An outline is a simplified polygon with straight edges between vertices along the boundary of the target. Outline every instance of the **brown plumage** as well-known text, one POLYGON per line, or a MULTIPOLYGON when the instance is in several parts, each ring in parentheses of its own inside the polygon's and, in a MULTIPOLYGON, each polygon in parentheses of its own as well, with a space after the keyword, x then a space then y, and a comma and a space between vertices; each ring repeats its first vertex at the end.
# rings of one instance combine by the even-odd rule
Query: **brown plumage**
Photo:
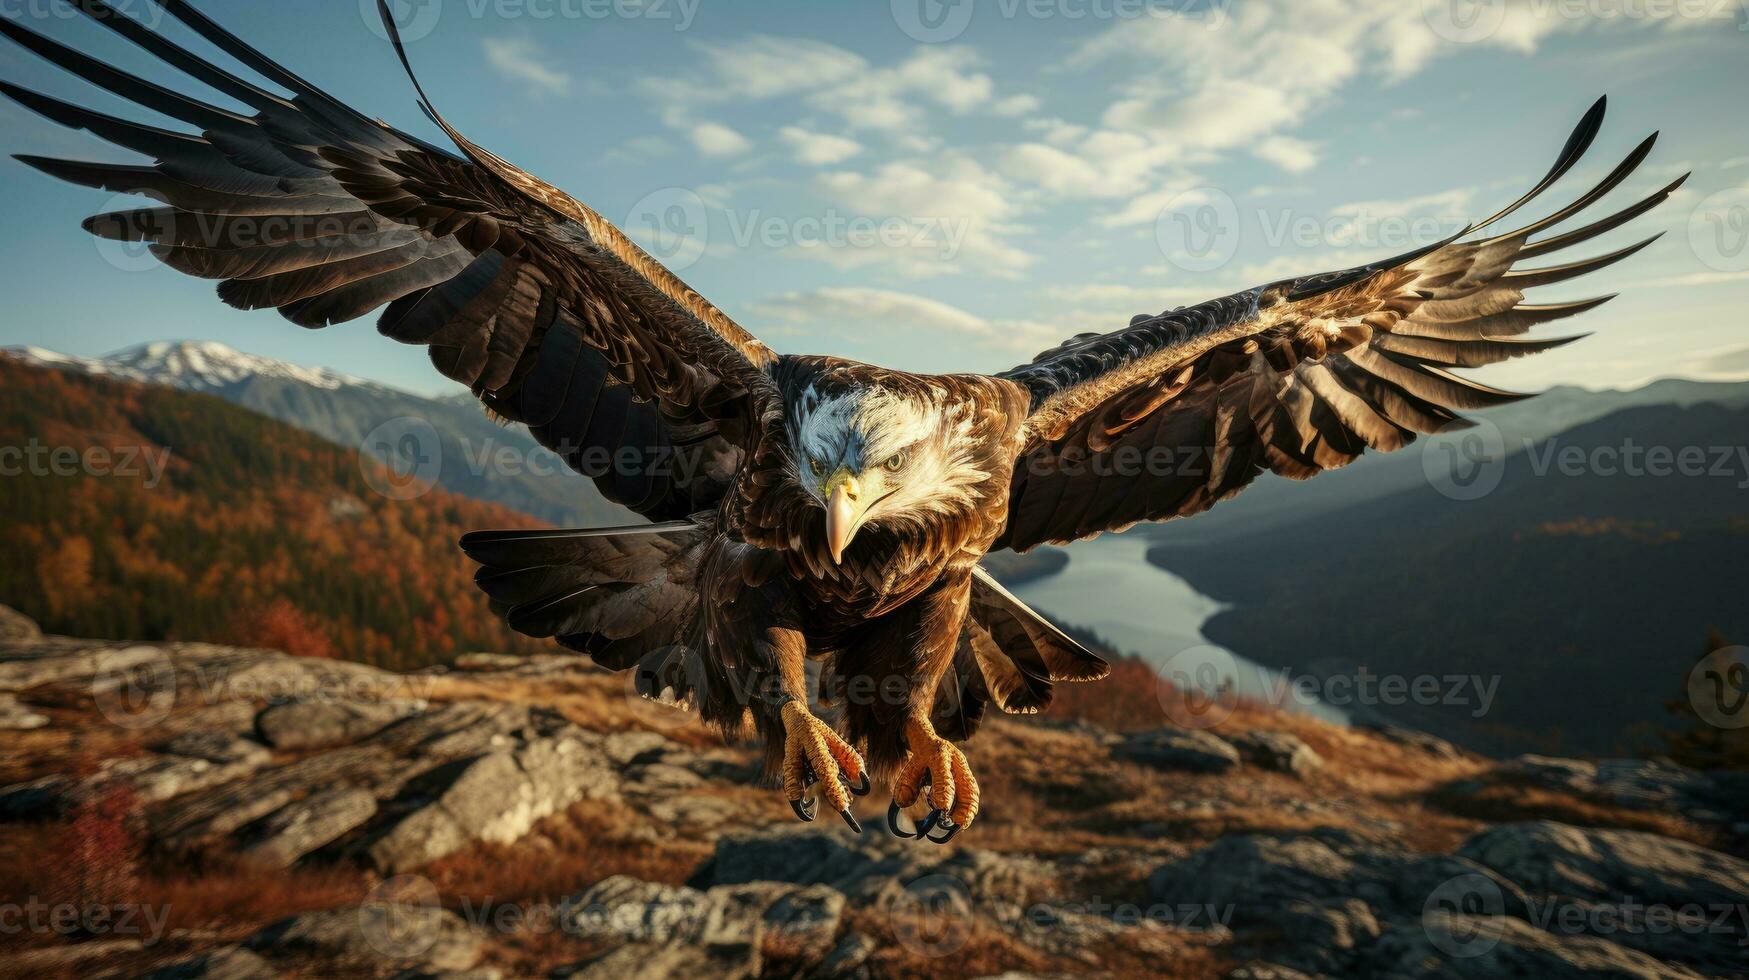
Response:
POLYGON ((101 237, 144 242, 171 267, 220 282, 220 298, 241 309, 275 308, 298 325, 320 328, 386 306, 378 327, 389 338, 426 347, 433 363, 652 523, 628 529, 472 533, 462 546, 482 566, 477 579, 512 626, 636 673, 641 692, 691 705, 728 735, 756 731, 798 814, 812 819, 808 783, 849 821, 849 794, 870 775, 890 781, 896 806, 928 801, 920 835, 940 827, 948 838, 976 817, 980 791, 960 749, 988 709, 1030 713, 1049 706, 1054 683, 1101 678, 1105 665, 994 582, 977 564, 991 548, 1024 549, 1200 512, 1268 471, 1301 479, 1460 422, 1457 412, 1522 398, 1451 373, 1567 343, 1525 338, 1531 328, 1602 303, 1526 304, 1524 291, 1601 269, 1644 246, 1530 270, 1516 265, 1601 236, 1665 200, 1681 181, 1588 226, 1540 238, 1617 187, 1651 151, 1649 138, 1598 185, 1540 221, 1503 235, 1473 237, 1555 184, 1587 149, 1602 123, 1602 100, 1584 118, 1546 178, 1521 200, 1454 239, 1364 267, 1275 283, 1076 338, 1002 375, 921 376, 830 357, 778 356, 583 204, 467 140, 420 97, 459 155, 367 118, 232 36, 181 0, 161 0, 162 8, 289 96, 215 68, 97 0, 77 0, 80 11, 255 112, 243 116, 142 81, 0 18, 0 34, 114 94, 194 126, 194 134, 141 126, 0 82, 0 91, 37 113, 154 158, 131 166, 21 157, 28 164, 78 184, 150 195, 164 205, 95 217, 85 227, 101 237))

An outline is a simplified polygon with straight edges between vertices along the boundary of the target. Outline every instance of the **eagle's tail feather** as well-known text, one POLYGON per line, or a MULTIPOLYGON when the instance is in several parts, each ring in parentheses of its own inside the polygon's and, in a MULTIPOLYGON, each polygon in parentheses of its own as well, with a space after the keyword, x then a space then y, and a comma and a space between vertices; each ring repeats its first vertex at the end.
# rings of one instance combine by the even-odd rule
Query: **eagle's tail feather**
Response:
POLYGON ((690 643, 698 602, 695 582, 698 559, 707 538, 706 529, 691 520, 652 525, 594 529, 473 532, 461 538, 462 551, 481 565, 475 580, 510 627, 529 636, 556 639, 562 646, 588 654, 603 667, 622 671, 657 653, 665 657, 690 643))
POLYGON ((1073 639, 979 568, 975 573, 967 619, 952 669, 944 676, 932 722, 943 736, 956 740, 971 736, 990 701, 1007 713, 1037 713, 1051 704, 1055 682, 1093 681, 1109 675, 1109 664, 1073 639))

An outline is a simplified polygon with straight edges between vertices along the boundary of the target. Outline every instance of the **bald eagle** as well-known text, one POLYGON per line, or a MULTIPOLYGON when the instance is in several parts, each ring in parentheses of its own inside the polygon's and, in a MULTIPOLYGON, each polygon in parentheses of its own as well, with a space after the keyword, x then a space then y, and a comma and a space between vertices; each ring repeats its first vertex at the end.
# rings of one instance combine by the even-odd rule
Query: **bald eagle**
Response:
MULTIPOLYGON (((165 265, 219 283, 219 298, 239 309, 273 308, 305 328, 350 321, 382 306, 380 333, 427 349, 437 369, 556 451, 649 524, 609 529, 470 533, 461 546, 479 565, 478 582, 511 626, 634 674, 639 691, 685 703, 727 734, 756 733, 796 815, 811 821, 822 797, 855 829, 849 798, 879 780, 891 787, 890 825, 901 835, 945 842, 976 818, 980 788, 957 742, 972 736, 987 708, 1032 713, 1050 704, 1054 684, 1100 679, 1109 668, 982 571, 981 557, 1199 513, 1269 472, 1300 480, 1460 423, 1459 413, 1523 398, 1452 373, 1556 347, 1576 338, 1527 339, 1528 330, 1604 302, 1525 303, 1525 292, 1610 266, 1650 242, 1577 262, 1518 267, 1611 231, 1669 197, 1681 180, 1600 221, 1545 236, 1626 180, 1652 149, 1648 138, 1594 188, 1528 226, 1481 235, 1567 174, 1598 134, 1605 101, 1588 110, 1543 180, 1513 204, 1448 240, 1357 268, 1273 282, 1197 305, 1139 316, 1110 333, 1079 335, 1002 374, 924 376, 833 357, 777 355, 585 205, 469 141, 437 113, 414 77, 420 105, 460 152, 439 147, 365 116, 267 57, 180 0, 158 5, 260 78, 251 81, 196 56, 99 0, 76 0, 77 9, 199 82, 254 111, 246 115, 146 81, 0 18, 0 32, 30 51, 109 92, 189 125, 192 133, 127 121, 0 82, 6 95, 43 116, 153 158, 144 166, 20 157, 57 178, 163 203, 89 218, 84 227, 102 238, 145 243, 165 265)), ((399 58, 413 75, 386 6, 378 4, 399 58)))

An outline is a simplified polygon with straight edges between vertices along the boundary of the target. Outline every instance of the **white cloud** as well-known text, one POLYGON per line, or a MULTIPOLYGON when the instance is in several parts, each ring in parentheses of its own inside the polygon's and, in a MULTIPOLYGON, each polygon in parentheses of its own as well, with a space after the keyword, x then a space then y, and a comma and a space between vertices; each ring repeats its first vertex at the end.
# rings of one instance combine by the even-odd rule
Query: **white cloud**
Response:
POLYGON ((690 134, 692 140, 696 148, 707 157, 722 158, 744 155, 751 147, 750 142, 736 131, 722 124, 707 122, 694 126, 690 134))
POLYGON ((918 295, 882 289, 857 287, 828 287, 805 292, 791 292, 768 298, 754 305, 754 311, 763 317, 792 325, 815 328, 848 323, 877 324, 885 328, 919 328, 979 336, 990 335, 994 330, 988 321, 952 305, 918 295))
POLYGON ((1273 136, 1265 139, 1252 148, 1252 154, 1275 165, 1288 173, 1299 174, 1313 169, 1318 163, 1317 147, 1308 141, 1288 136, 1273 136))
POLYGON ((971 271, 1002 278, 1014 278, 1033 263, 1036 257, 1006 241, 1021 230, 1018 221, 1021 205, 1007 182, 965 155, 950 151, 925 160, 891 161, 869 172, 839 171, 821 175, 815 186, 838 208, 879 222, 898 221, 913 230, 909 237, 879 249, 811 248, 797 252, 846 269, 881 261, 908 275, 931 276, 971 271))
POLYGON ((785 126, 779 132, 779 136, 793 151, 797 161, 808 165, 823 166, 839 163, 862 152, 863 146, 855 140, 835 135, 818 133, 794 126, 785 126))
POLYGON ((562 96, 570 91, 573 79, 569 73, 546 63, 544 51, 531 39, 516 37, 482 38, 482 44, 487 64, 501 75, 524 86, 535 96, 562 96))
POLYGON ((1037 111, 1041 104, 1036 97, 1025 94, 1018 94, 998 100, 991 106, 991 110, 995 115, 1007 117, 1016 117, 1027 116, 1037 111))

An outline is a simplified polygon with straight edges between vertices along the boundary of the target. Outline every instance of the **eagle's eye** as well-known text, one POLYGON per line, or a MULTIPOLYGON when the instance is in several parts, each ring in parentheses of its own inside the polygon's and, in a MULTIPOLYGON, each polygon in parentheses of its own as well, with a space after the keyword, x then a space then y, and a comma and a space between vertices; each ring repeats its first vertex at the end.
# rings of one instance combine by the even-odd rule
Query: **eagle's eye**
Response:
POLYGON ((896 472, 904 466, 905 460, 905 455, 902 451, 894 454, 884 461, 883 466, 888 472, 896 472))
POLYGON ((817 478, 824 478, 826 471, 825 464, 818 459, 810 457, 808 463, 812 474, 817 478))

